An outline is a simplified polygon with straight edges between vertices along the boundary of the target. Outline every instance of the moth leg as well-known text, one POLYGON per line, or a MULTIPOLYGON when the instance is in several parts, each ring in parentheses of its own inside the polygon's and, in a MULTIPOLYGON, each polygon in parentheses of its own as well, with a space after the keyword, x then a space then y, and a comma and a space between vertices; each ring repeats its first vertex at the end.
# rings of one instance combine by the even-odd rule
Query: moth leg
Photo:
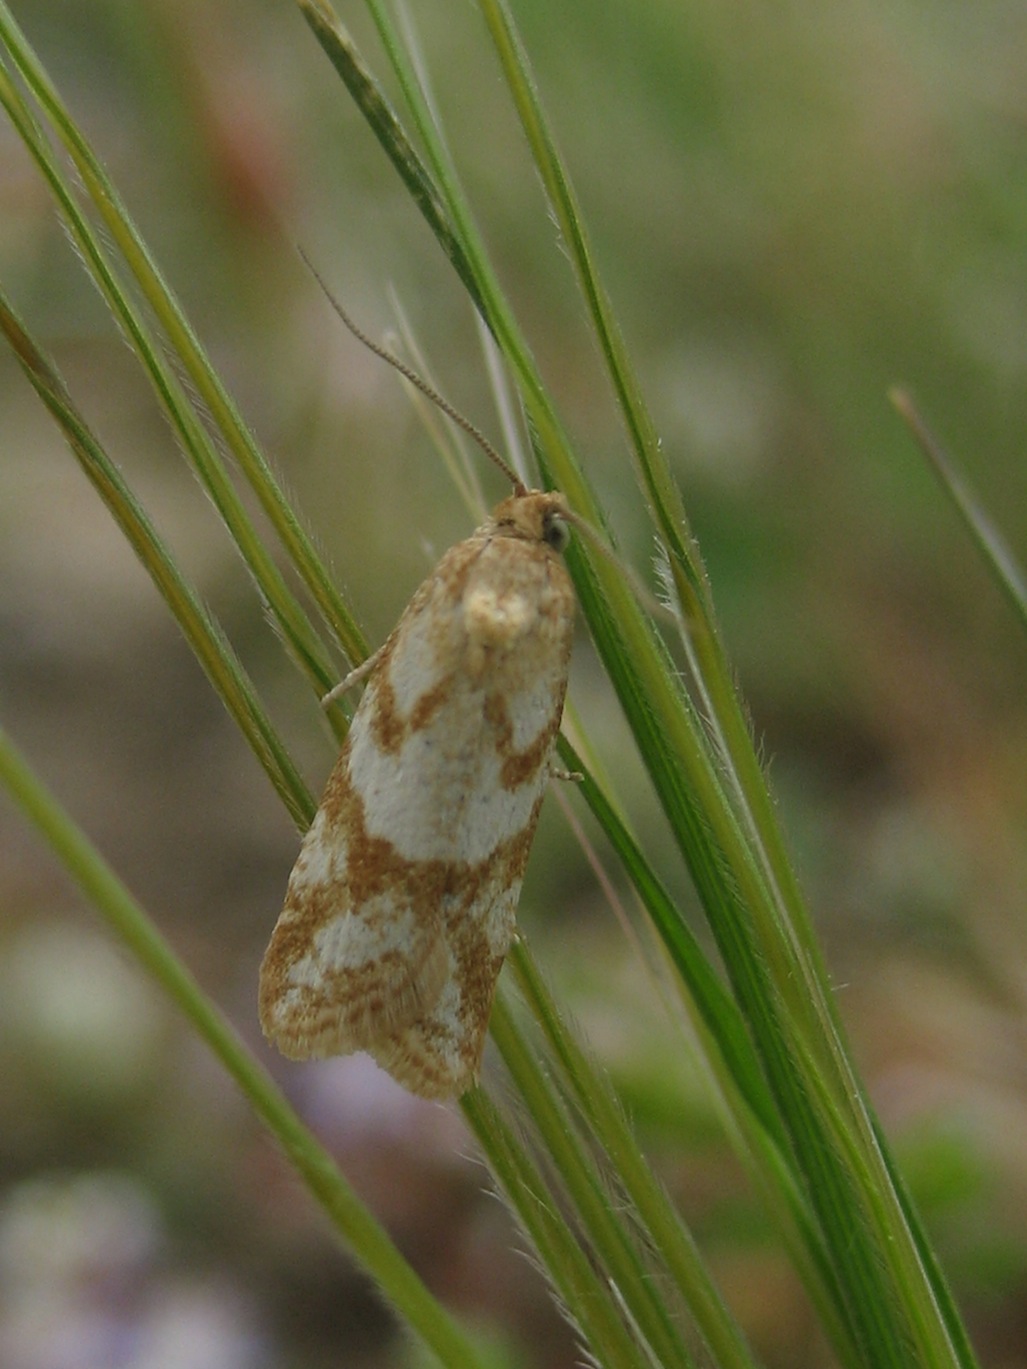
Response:
POLYGON ((332 703, 369 676, 373 671, 384 650, 384 643, 361 664, 353 669, 326 694, 320 700, 322 708, 328 708, 332 703))
POLYGON ((585 777, 582 772, 572 771, 558 767, 550 767, 550 778, 555 780, 576 783, 582 783, 585 777))

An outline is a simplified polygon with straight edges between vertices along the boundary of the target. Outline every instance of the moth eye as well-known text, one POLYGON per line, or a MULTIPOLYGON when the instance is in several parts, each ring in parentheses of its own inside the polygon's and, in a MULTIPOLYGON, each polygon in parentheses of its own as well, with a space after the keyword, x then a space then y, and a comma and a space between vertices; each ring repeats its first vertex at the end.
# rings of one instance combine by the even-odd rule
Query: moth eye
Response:
POLYGON ((570 540, 570 530, 568 525, 558 514, 547 514, 544 521, 543 532, 543 540, 558 553, 562 554, 566 549, 570 540))

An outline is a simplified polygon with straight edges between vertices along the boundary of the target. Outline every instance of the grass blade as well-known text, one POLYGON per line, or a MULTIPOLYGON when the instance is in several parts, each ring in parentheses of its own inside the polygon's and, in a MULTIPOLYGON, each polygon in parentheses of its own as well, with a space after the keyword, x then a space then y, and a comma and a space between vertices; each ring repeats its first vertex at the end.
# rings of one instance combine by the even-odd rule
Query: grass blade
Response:
POLYGON ((489 1159, 490 1169, 538 1255, 570 1320, 579 1328, 588 1351, 604 1369, 640 1369, 639 1345, 614 1307, 608 1289, 588 1259, 576 1235, 559 1212, 538 1169, 499 1110, 483 1090, 475 1088, 462 1099, 462 1110, 489 1159))
MULTIPOLYGON (((170 347, 196 389, 206 413, 219 430, 338 641, 351 661, 361 661, 367 654, 366 642, 218 375, 99 160, 67 110, 5 3, 0 0, 0 40, 69 156, 105 228, 165 332, 170 347)), ((0 71, 0 99, 51 188, 90 273, 143 364, 191 462, 213 500, 292 648, 320 694, 336 682, 337 674, 249 519, 193 406, 176 376, 170 371, 139 310, 118 279, 94 231, 78 207, 76 193, 12 81, 0 71)))
POLYGON ((62 430, 78 462, 156 586, 205 672, 299 826, 306 828, 313 813, 313 799, 261 707, 254 688, 226 637, 187 581, 114 463, 110 460, 75 407, 53 365, 32 340, 0 288, 0 326, 31 384, 62 430))
MULTIPOLYGON (((567 1109, 563 1106, 541 1066, 537 1050, 515 1026, 504 994, 498 995, 491 1022, 491 1034, 534 1124, 549 1163, 560 1177, 560 1185, 577 1210, 593 1259, 602 1262, 608 1280, 616 1287, 631 1321, 658 1363, 688 1366, 694 1363, 680 1335, 667 1300, 618 1213, 625 1205, 615 1197, 593 1162, 567 1109)), ((518 959, 527 957, 522 945, 517 948, 518 959)))
POLYGON ((927 458, 939 481, 966 525, 971 537, 1020 620, 1022 626, 1027 628, 1027 577, 1007 542, 983 507, 965 476, 931 431, 908 392, 895 388, 890 394, 891 401, 927 458))
POLYGON ((430 1293, 338 1171, 330 1155, 302 1123, 272 1079, 241 1042, 232 1026, 210 1001, 115 874, 41 783, 0 727, 0 781, 116 935, 188 1019, 226 1069, 280 1145, 345 1242, 377 1282, 384 1296, 440 1363, 453 1369, 475 1366, 484 1369, 488 1361, 430 1293))

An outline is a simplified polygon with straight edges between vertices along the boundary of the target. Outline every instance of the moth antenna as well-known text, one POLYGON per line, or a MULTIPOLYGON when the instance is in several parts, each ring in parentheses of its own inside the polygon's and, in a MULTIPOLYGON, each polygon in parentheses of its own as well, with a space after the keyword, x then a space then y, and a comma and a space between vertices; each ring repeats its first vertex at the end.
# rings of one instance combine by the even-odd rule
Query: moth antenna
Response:
POLYGON ((392 367, 432 402, 442 412, 478 444, 484 453, 511 482, 515 494, 520 495, 527 493, 526 487, 495 447, 481 431, 440 393, 399 357, 369 337, 350 316, 332 293, 321 275, 302 248, 298 248, 299 254, 318 283, 335 312, 352 335, 369 350, 392 367))

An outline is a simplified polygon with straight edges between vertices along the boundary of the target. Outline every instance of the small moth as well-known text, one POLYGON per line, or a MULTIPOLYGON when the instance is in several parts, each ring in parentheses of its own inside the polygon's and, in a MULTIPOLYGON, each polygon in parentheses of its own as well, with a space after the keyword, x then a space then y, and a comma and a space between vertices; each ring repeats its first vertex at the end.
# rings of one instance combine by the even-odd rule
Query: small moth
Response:
POLYGON ((575 606, 573 588, 562 558, 571 517, 562 494, 526 489, 502 462, 515 490, 472 535, 452 548, 418 589, 387 641, 336 690, 366 678, 365 691, 289 880, 285 903, 260 969, 259 1008, 264 1033, 287 1056, 297 1060, 365 1050, 406 1089, 430 1099, 459 1096, 477 1081, 498 976, 515 934, 515 916, 522 880, 552 762, 567 684, 575 606))

